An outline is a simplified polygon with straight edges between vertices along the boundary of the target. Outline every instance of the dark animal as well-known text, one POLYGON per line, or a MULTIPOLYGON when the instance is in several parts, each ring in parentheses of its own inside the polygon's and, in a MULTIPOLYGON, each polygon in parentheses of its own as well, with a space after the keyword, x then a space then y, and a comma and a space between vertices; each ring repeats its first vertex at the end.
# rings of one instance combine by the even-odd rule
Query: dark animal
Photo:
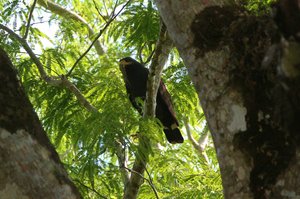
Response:
MULTIPOLYGON (((141 115, 142 113, 142 105, 138 101, 138 99, 145 100, 146 96, 148 73, 149 73, 148 69, 138 62, 130 57, 127 57, 120 60, 119 65, 120 63, 120 69, 123 75, 124 80, 127 92, 129 94, 129 98, 133 106, 138 110, 141 115)), ((179 124, 176 118, 176 116, 172 106, 171 97, 166 88, 163 82, 161 80, 159 87, 157 95, 156 116, 164 126, 164 132, 168 141, 171 143, 182 143, 184 139, 183 138, 178 128, 179 124)))

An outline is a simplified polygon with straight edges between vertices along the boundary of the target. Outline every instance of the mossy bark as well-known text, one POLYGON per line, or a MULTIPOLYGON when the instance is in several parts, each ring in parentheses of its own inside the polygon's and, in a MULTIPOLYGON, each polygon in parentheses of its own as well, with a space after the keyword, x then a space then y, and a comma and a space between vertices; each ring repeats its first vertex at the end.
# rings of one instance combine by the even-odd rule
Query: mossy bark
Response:
MULTIPOLYGON (((300 52, 300 45, 298 39, 299 30, 286 36, 285 30, 279 27, 290 27, 279 23, 298 21, 298 14, 282 14, 288 8, 281 9, 280 5, 288 5, 281 2, 277 8, 284 17, 282 21, 279 15, 276 20, 270 16, 256 16, 252 15, 240 7, 226 4, 227 1, 197 1, 189 0, 185 1, 157 0, 157 6, 172 39, 187 67, 190 75, 198 93, 214 141, 222 177, 225 198, 293 198, 300 197, 300 175, 298 174, 300 162, 300 124, 298 118, 300 114, 300 52)), ((294 8, 288 11, 300 11, 294 8)))
POLYGON ((61 198, 82 198, 74 185, 70 180, 59 159, 58 155, 48 139, 34 110, 27 97, 10 60, 6 53, 1 48, 0 51, 0 142, 0 198, 19 198, 23 199, 32 198, 61 198))

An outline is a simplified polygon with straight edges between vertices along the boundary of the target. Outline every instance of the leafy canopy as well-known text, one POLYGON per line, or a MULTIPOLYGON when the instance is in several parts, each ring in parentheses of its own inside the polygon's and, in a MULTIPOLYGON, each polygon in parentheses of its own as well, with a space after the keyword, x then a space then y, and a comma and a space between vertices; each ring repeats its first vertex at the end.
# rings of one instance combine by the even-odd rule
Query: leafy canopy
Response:
MULTIPOLYGON (((159 33, 160 19, 156 8, 152 1, 132 0, 110 24, 104 28, 114 15, 120 11, 127 1, 119 0, 96 1, 92 0, 83 1, 77 0, 56 0, 55 3, 64 9, 75 13, 83 19, 88 26, 66 14, 60 14, 55 7, 47 10, 43 5, 47 0, 39 0, 34 10, 28 36, 26 40, 42 63, 46 72, 50 76, 66 75, 70 70, 76 61, 90 45, 98 33, 102 31, 99 41, 105 52, 101 55, 93 47, 87 54, 76 66, 68 78, 99 112, 91 112, 83 107, 71 91, 62 87, 55 87, 43 81, 36 66, 21 46, 19 42, 4 31, 0 30, 0 44, 10 55, 16 66, 28 95, 43 124, 52 142, 55 146, 71 177, 77 185, 85 198, 122 198, 124 189, 124 180, 117 155, 121 145, 127 156, 127 167, 131 169, 134 160, 139 153, 137 135, 144 134, 151 140, 150 157, 144 177, 151 181, 160 198, 222 198, 222 187, 215 153, 210 139, 204 151, 209 159, 204 159, 202 154, 198 152, 188 140, 181 145, 168 145, 160 127, 155 120, 143 119, 130 104, 118 66, 118 59, 127 56, 131 56, 142 62, 148 60, 155 48, 159 33)), ((190 79, 186 68, 180 58, 177 51, 173 49, 170 54, 168 62, 162 77, 172 97, 175 110, 185 137, 187 139, 184 121, 189 123, 193 137, 197 140, 207 132, 206 122, 196 93, 190 79)), ((21 36, 25 34, 30 11, 33 1, 10 0, 6 1, 0 0, 0 22, 21 36)), ((245 7, 259 14, 261 10, 265 11, 271 1, 253 1, 246 2, 245 7)), ((153 187, 145 180, 139 192, 139 198, 154 198, 153 187)))

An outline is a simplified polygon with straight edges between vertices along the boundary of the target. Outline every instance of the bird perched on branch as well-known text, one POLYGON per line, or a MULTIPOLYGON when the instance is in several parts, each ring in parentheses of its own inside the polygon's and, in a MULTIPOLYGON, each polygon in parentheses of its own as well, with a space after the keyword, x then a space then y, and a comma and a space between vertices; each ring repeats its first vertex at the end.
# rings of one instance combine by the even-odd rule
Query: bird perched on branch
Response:
MULTIPOLYGON (((122 58, 119 63, 121 72, 122 72, 127 92, 129 96, 129 99, 134 107, 138 110, 141 115, 143 106, 138 101, 138 99, 145 100, 146 96, 148 75, 149 73, 148 69, 138 62, 130 57, 122 58)), ((183 143, 183 138, 178 127, 179 125, 178 121, 177 121, 175 113, 172 106, 171 97, 162 81, 160 81, 159 87, 156 100, 156 118, 158 118, 164 127, 164 132, 168 141, 171 143, 183 143)))

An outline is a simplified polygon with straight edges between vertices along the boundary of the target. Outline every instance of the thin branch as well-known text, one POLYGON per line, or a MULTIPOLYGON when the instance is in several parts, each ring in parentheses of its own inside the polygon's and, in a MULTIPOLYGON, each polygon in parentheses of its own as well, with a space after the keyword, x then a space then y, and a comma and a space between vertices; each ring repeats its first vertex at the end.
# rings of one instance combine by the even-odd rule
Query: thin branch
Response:
POLYGON ((159 199, 159 197, 154 185, 152 184, 152 180, 150 180, 144 177, 141 173, 137 172, 136 171, 126 167, 123 167, 132 173, 134 173, 140 176, 140 178, 141 178, 147 181, 149 185, 150 185, 152 189, 155 194, 156 198, 159 199))
POLYGON ((147 168, 145 168, 145 170, 149 178, 150 183, 154 186, 153 181, 149 172, 147 168))
POLYGON ((59 80, 51 81, 46 74, 45 70, 44 69, 42 64, 31 49, 25 40, 18 35, 12 30, 5 26, 1 24, 0 25, 0 29, 2 29, 6 31, 8 33, 20 43, 36 65, 38 69, 42 79, 47 82, 50 81, 51 84, 59 85, 62 82, 59 80))
POLYGON ((201 147, 203 151, 204 151, 206 147, 208 144, 209 132, 207 128, 207 127, 203 130, 204 132, 198 140, 198 143, 201 147))
MULTIPOLYGON (((70 11, 55 3, 51 1, 47 0, 38 0, 37 3, 46 9, 50 10, 51 12, 56 14, 62 17, 67 19, 71 19, 75 21, 79 22, 85 26, 86 27, 87 27, 89 34, 89 38, 92 39, 95 34, 94 30, 92 28, 85 19, 80 16, 74 12, 70 11)), ((100 41, 96 40, 98 41, 93 42, 93 43, 98 55, 103 55, 104 53, 103 47, 101 46, 100 41)))
POLYGON ((154 54, 155 50, 156 49, 152 50, 151 54, 149 56, 144 63, 145 64, 149 63, 151 60, 154 54))
POLYGON ((119 2, 119 0, 116 0, 114 7, 111 13, 111 14, 110 18, 111 17, 115 15, 115 12, 119 2))
POLYGON ((144 45, 143 45, 139 47, 138 51, 138 55, 140 63, 144 64, 142 56, 142 53, 144 45))
POLYGON ((74 94, 79 102, 81 103, 81 105, 85 107, 88 111, 96 113, 98 112, 98 110, 88 102, 86 98, 84 97, 76 86, 68 80, 66 76, 61 76, 62 84, 64 86, 74 94))
POLYGON ((103 33, 108 27, 112 22, 123 10, 130 2, 132 0, 128 0, 119 11, 118 13, 111 18, 110 19, 106 24, 104 27, 104 28, 101 29, 96 37, 91 44, 87 49, 76 61, 70 70, 66 75, 67 77, 71 75, 72 72, 76 66, 86 55, 90 50, 94 44, 100 37, 103 33))
POLYGON ((55 86, 63 86, 72 92, 76 97, 79 102, 89 111, 94 112, 98 112, 98 110, 87 101, 87 100, 81 93, 76 86, 69 81, 65 76, 48 76, 45 71, 43 65, 40 61, 36 56, 26 41, 18 35, 12 30, 5 26, 1 24, 0 25, 0 29, 2 29, 6 31, 6 32, 10 34, 10 36, 17 40, 23 47, 37 67, 42 79, 50 85, 55 86))
POLYGON ((33 5, 31 7, 28 20, 25 33, 23 39, 27 40, 25 39, 27 38, 30 26, 30 24, 32 16, 35 6, 37 2, 37 0, 34 0, 33 5))
POLYGON ((49 22, 53 20, 45 20, 47 21, 43 21, 35 22, 31 23, 31 26, 39 24, 49 23, 49 22))
POLYGON ((102 0, 104 8, 105 8, 106 14, 108 16, 109 16, 107 7, 106 6, 106 2, 105 4, 106 0, 102 0))
POLYGON ((191 142, 193 146, 201 157, 204 158, 207 164, 209 163, 209 159, 206 154, 204 150, 208 140, 208 132, 207 132, 203 135, 200 138, 198 143, 193 137, 191 133, 190 127, 187 121, 187 119, 184 119, 184 123, 186 130, 188 138, 191 142))
POLYGON ((147 58, 145 62, 143 61, 142 56, 142 52, 145 46, 146 45, 143 45, 139 48, 138 53, 139 59, 143 65, 144 65, 150 62, 154 54, 155 50, 155 47, 147 58))
POLYGON ((79 180, 75 179, 73 179, 74 181, 87 189, 88 189, 92 191, 98 195, 98 196, 102 198, 107 199, 107 197, 101 194, 96 190, 95 189, 88 186, 84 184, 79 180))
POLYGON ((94 6, 98 13, 105 22, 107 23, 107 21, 103 15, 101 13, 95 1, 96 0, 93 0, 94 6))
POLYGON ((186 119, 184 119, 184 123, 186 130, 188 138, 191 142, 194 147, 198 152, 198 153, 202 154, 203 150, 202 148, 193 137, 191 133, 190 127, 186 119))

